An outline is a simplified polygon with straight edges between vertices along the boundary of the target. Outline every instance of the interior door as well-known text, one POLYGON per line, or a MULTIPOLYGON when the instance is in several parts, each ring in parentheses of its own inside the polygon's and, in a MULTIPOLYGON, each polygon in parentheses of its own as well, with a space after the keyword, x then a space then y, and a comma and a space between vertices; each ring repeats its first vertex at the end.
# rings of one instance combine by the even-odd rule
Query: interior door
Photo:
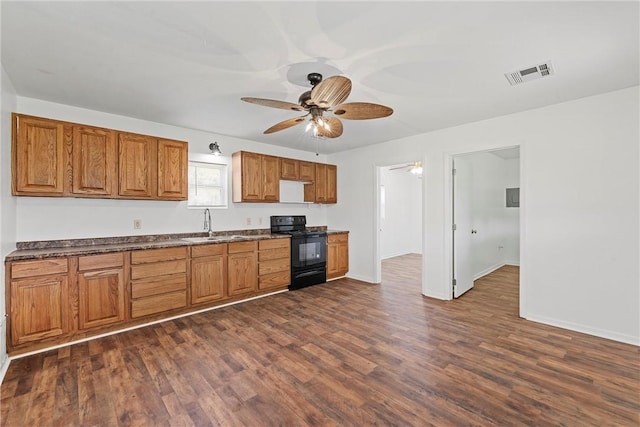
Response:
POLYGON ((471 270, 471 236, 472 223, 471 200, 471 184, 472 174, 470 162, 462 156, 453 158, 453 210, 453 297, 457 298, 469 290, 473 287, 473 278, 471 270))

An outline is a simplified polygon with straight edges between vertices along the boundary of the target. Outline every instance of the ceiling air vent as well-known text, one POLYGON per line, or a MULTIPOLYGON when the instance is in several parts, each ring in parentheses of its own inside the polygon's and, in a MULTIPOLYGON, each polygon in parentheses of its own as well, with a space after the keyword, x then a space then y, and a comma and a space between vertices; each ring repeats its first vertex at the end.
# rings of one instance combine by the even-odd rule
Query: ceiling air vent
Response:
POLYGON ((550 60, 545 62, 539 65, 532 66, 521 70, 505 73, 505 76, 511 85, 518 85, 524 83, 544 77, 549 76, 554 74, 552 65, 550 60))

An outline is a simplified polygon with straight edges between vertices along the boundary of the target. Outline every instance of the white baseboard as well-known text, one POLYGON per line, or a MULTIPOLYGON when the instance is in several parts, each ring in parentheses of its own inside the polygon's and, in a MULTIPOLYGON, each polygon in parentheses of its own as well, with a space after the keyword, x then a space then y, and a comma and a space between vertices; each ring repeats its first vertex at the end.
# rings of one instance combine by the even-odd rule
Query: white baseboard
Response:
POLYGON ((518 260, 505 260, 504 263, 504 265, 515 266, 520 266, 520 261, 518 260))
POLYGON ((479 279, 506 265, 502 263, 500 263, 486 269, 475 275, 474 275, 473 279, 474 281, 479 279))
POLYGON ((11 359, 12 358, 6 357, 5 356, 4 362, 0 368, 0 384, 3 382, 4 378, 9 366, 11 359))
POLYGON ((623 334, 614 331, 610 331, 592 327, 590 326, 547 317, 543 316, 539 316, 534 314, 535 315, 529 315, 524 319, 531 321, 569 330, 615 341, 633 345, 640 346, 640 336, 635 336, 623 334))

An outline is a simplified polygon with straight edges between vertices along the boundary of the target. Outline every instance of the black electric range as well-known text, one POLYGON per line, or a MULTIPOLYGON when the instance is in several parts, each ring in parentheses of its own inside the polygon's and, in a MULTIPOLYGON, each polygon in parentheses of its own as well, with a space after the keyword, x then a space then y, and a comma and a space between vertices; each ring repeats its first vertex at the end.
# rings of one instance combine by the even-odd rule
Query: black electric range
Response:
POLYGON ((270 216, 271 229, 271 233, 276 234, 287 234, 291 236, 291 283, 288 289, 293 290, 326 282, 326 231, 311 230, 307 230, 306 225, 306 216, 302 215, 296 216, 270 216))

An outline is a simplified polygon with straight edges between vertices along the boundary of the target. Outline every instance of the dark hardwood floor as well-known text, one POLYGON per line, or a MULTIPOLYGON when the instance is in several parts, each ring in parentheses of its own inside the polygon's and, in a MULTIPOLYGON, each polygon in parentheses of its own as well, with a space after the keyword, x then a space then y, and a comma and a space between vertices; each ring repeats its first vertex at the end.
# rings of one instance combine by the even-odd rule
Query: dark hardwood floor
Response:
POLYGON ((128 425, 327 426, 406 425, 553 426, 637 426, 640 422, 640 348, 518 319, 518 268, 506 266, 477 282, 475 288, 456 301, 433 300, 420 295, 420 256, 409 255, 384 261, 383 285, 372 285, 348 279, 264 298, 11 361, 1 389, 1 426, 95 425, 106 426, 128 425))

